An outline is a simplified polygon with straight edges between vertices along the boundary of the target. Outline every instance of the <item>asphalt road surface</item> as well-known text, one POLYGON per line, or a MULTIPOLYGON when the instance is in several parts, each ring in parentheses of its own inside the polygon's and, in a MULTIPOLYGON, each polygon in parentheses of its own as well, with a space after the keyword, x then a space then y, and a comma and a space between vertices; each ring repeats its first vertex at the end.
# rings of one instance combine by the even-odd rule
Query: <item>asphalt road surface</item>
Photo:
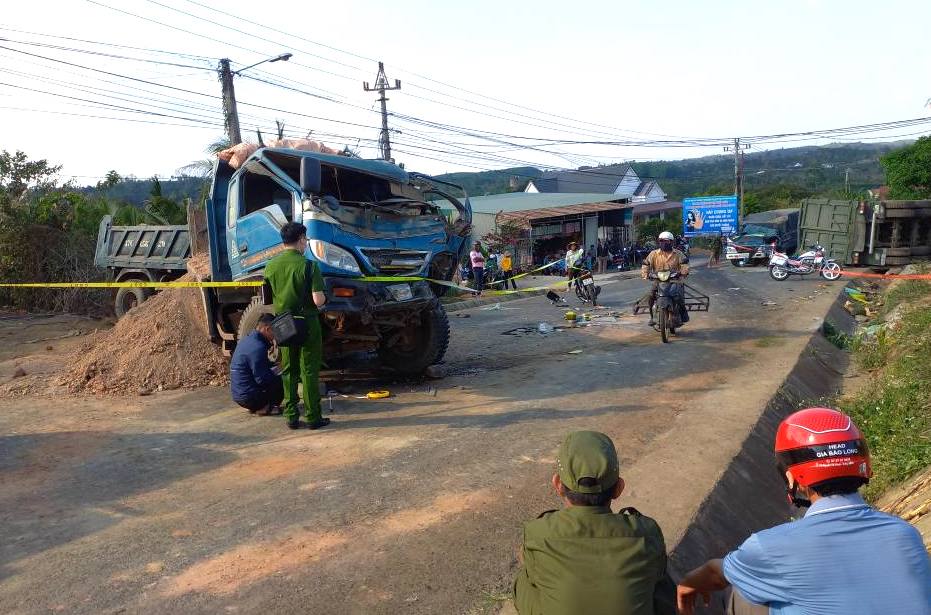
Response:
POLYGON ((113 400, 78 397, 0 399, 0 613, 494 613, 515 571, 521 522, 558 505, 548 485, 559 440, 571 429, 598 429, 613 436, 623 463, 637 478, 623 499, 679 531, 694 510, 669 502, 659 483, 675 484, 674 468, 649 461, 651 452, 686 420, 714 421, 718 407, 762 390, 768 383, 766 366, 797 348, 838 288, 812 277, 774 283, 763 270, 725 267, 698 268, 688 282, 711 297, 711 312, 697 314, 668 345, 630 307, 646 289, 644 281, 608 276, 601 279, 603 309, 581 309, 594 317, 589 326, 539 334, 539 322, 561 325, 564 311, 538 296, 451 314, 452 336, 445 379, 420 383, 379 383, 393 394, 384 400, 357 399, 371 383, 338 382, 331 427, 320 431, 289 432, 280 418, 251 416, 228 400, 228 391, 214 388, 113 400))

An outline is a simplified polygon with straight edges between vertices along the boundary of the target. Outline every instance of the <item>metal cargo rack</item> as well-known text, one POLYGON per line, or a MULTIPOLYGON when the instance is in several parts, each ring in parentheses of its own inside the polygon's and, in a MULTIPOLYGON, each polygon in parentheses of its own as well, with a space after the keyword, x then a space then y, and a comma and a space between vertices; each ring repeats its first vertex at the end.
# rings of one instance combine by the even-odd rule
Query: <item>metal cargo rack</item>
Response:
MULTIPOLYGON (((683 287, 684 295, 684 304, 688 311, 709 311, 710 303, 710 297, 702 293, 693 287, 685 283, 681 283, 683 287)), ((634 314, 646 313, 650 313, 650 297, 651 293, 648 293, 639 299, 634 308, 634 314)))

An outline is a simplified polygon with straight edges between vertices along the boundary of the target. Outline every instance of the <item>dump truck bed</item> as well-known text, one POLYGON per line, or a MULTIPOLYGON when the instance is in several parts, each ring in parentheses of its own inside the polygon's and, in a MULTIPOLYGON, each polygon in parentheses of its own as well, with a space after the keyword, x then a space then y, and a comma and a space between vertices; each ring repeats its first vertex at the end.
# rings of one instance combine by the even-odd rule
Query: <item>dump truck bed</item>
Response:
POLYGON ((113 226, 111 216, 105 216, 100 223, 95 259, 95 265, 99 267, 116 268, 131 268, 161 270, 185 270, 187 260, 192 255, 188 225, 168 226, 142 225, 134 226, 113 226))

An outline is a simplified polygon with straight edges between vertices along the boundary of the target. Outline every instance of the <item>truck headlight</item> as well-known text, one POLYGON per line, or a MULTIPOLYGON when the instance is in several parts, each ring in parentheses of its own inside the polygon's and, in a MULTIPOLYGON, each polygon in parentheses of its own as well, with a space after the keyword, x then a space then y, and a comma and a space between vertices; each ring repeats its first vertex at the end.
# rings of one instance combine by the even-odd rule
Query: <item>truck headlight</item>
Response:
POLYGON ((346 250, 337 246, 324 241, 311 239, 308 243, 312 253, 318 260, 334 268, 358 274, 360 274, 361 270, 356 260, 352 254, 346 250))

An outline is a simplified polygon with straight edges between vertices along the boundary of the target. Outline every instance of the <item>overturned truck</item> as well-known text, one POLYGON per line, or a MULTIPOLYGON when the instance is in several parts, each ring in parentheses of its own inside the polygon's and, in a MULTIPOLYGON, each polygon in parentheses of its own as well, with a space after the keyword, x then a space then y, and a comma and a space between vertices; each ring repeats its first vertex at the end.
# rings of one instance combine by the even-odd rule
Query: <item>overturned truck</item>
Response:
POLYGON ((853 201, 813 198, 802 201, 799 228, 799 246, 808 246, 817 244, 824 247, 830 257, 848 265, 864 265, 881 267, 905 265, 931 257, 931 200, 893 200, 853 201))

